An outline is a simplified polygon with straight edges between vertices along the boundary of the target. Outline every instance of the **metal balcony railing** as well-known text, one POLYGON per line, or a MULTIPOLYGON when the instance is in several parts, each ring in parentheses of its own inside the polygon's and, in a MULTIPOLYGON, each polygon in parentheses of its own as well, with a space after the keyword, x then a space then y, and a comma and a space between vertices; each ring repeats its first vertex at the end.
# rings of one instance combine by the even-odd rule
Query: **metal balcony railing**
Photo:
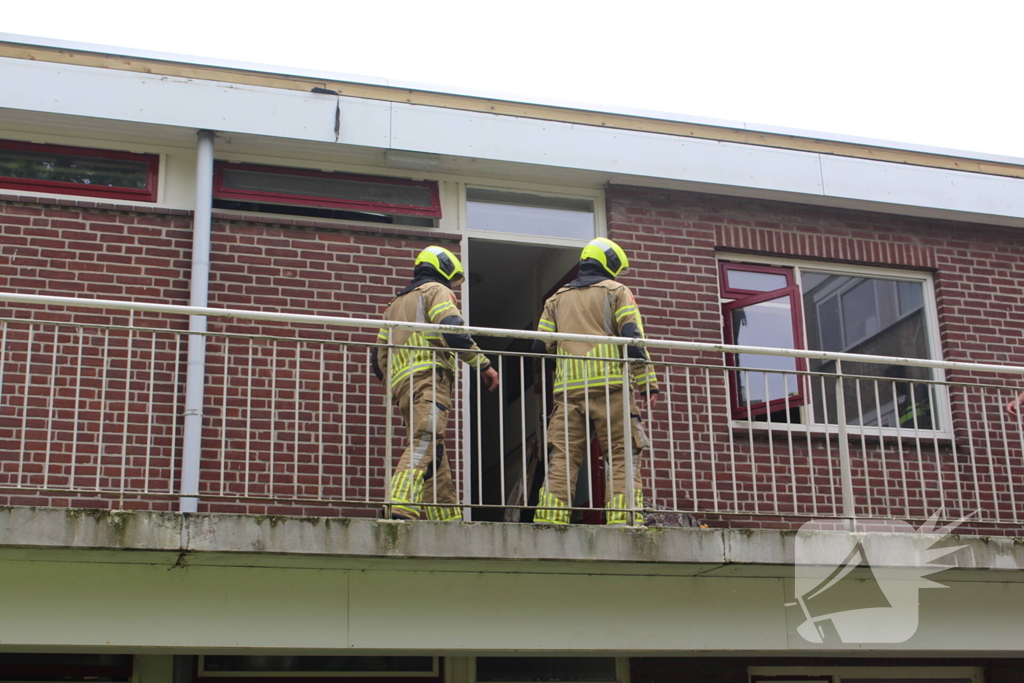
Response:
MULTIPOLYGON (((301 509, 312 514, 375 514, 390 503, 396 462, 410 438, 398 410, 370 370, 370 358, 380 328, 403 328, 440 333, 450 328, 420 324, 386 324, 376 320, 8 294, 1 294, 5 315, 0 321, 0 494, 7 503, 170 509, 180 490, 188 315, 208 316, 198 499, 210 511, 301 509)), ((1017 500, 1024 499, 1024 422, 1003 409, 1018 391, 1024 368, 903 358, 718 345, 649 338, 645 341, 661 386, 657 404, 641 414, 648 444, 634 461, 632 439, 625 439, 626 489, 638 467, 642 501, 627 493, 619 512, 642 510, 651 524, 687 525, 699 520, 786 525, 809 518, 863 518, 924 519, 937 512, 951 519, 974 513, 974 523, 1014 526, 1023 521, 1017 500), (780 369, 779 359, 802 358, 807 363, 780 369)), ((474 519, 523 522, 532 518, 544 473, 559 465, 550 461, 548 441, 568 436, 549 433, 546 416, 564 395, 554 392, 543 358, 519 349, 535 338, 589 340, 580 336, 469 328, 480 344, 506 349, 486 352, 501 370, 502 388, 492 395, 463 364, 458 371, 444 441, 457 499, 449 503, 434 490, 422 503, 423 510, 457 510, 474 519)), ((608 438, 586 419, 585 450, 570 511, 574 521, 602 521, 608 487, 615 481, 602 449, 608 438)), ((616 352, 582 364, 585 373, 607 362, 619 375, 631 372, 624 347, 636 340, 598 338, 616 352)), ((593 389, 583 410, 598 410, 616 388, 593 389)))

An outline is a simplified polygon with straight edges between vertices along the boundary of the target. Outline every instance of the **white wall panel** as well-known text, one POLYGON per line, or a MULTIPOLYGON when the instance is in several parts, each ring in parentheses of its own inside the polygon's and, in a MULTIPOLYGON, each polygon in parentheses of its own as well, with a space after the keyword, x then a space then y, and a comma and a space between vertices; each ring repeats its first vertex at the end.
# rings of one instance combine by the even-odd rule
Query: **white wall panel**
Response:
POLYGON ((825 196, 911 206, 947 211, 1024 218, 1024 180, 971 173, 823 155, 821 161, 825 196))
POLYGON ((459 111, 395 103, 393 107, 392 130, 392 148, 467 157, 545 165, 629 175, 662 177, 685 181, 820 195, 822 191, 818 155, 776 149, 662 135, 459 111))
POLYGON ((0 90, 0 107, 222 131, 330 142, 335 140, 334 124, 338 101, 336 97, 268 88, 261 88, 68 65, 55 65, 15 59, 0 59, 4 85, 0 90))

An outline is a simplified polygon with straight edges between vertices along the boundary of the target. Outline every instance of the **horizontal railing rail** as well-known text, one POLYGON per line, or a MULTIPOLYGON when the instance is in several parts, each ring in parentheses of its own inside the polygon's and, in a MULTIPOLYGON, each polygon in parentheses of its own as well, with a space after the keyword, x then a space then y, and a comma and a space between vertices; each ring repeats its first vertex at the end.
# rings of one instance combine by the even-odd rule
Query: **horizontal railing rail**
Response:
POLYGON ((529 520, 612 521, 677 525, 712 524, 790 525, 809 518, 925 519, 934 513, 1008 528, 1021 522, 1017 501, 1024 496, 1024 423, 1003 408, 1017 394, 1024 367, 655 339, 635 339, 381 321, 374 319, 0 293, 0 471, 0 493, 10 503, 169 509, 179 495, 187 337, 184 316, 202 315, 217 323, 208 330, 199 499, 212 511, 270 511, 315 514, 418 514, 435 519, 529 520), (478 373, 411 373, 390 391, 370 373, 371 353, 420 352, 430 365, 450 353, 432 346, 402 347, 389 342, 396 331, 470 332, 484 345, 487 339, 598 342, 617 352, 600 356, 558 356, 557 363, 578 363, 584 383, 607 379, 578 397, 555 390, 545 366, 554 356, 507 349, 484 351, 501 372, 502 388, 491 396, 478 373), (649 389, 638 394, 642 408, 622 398, 621 381, 640 365, 658 375, 657 403, 652 409, 649 389), (439 397, 445 413, 422 413, 414 398, 428 394, 439 397), (552 434, 548 419, 557 412, 582 414, 578 423, 558 422, 562 434, 552 434), (627 346, 645 346, 652 354, 649 364, 628 358, 627 346), (436 438, 424 440, 417 418, 435 424, 436 438), (640 416, 635 439, 617 434, 640 416), (800 359, 810 367, 777 366, 787 359, 800 359), (379 329, 388 330, 389 344, 375 341, 379 329))

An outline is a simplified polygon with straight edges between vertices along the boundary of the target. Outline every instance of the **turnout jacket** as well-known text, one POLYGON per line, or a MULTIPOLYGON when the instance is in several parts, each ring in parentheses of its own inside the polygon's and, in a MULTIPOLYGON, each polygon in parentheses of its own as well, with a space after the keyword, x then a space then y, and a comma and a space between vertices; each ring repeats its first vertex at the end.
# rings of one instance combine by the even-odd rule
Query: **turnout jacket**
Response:
MULTIPOLYGON (((386 348, 374 348, 372 354, 375 374, 383 381, 391 364, 391 387, 402 381, 409 382, 409 375, 438 368, 454 376, 456 355, 472 367, 482 371, 490 367, 490 362, 467 333, 442 333, 393 329, 391 333, 391 343, 396 346, 388 354, 386 348), (439 349, 456 349, 446 352, 439 349)), ((392 301, 383 315, 385 320, 453 325, 463 325, 464 321, 457 307, 454 293, 447 286, 435 281, 428 281, 406 289, 392 301)), ((388 343, 388 328, 383 328, 378 331, 377 342, 383 344, 388 343)))
MULTIPOLYGON (((560 289, 547 300, 538 327, 538 331, 622 337, 644 337, 642 319, 633 296, 628 287, 611 279, 605 279, 582 286, 576 284, 587 280, 580 280, 560 289)), ((586 388, 621 387, 623 378, 622 361, 596 360, 622 358, 622 347, 617 345, 559 341, 544 343, 544 352, 557 355, 553 390, 557 392, 586 388), (595 360, 569 359, 562 356, 578 356, 595 358, 595 360)), ((635 388, 658 392, 657 379, 653 368, 644 363, 630 363, 630 372, 635 388)), ((647 360, 646 350, 635 347, 628 347, 628 357, 647 360)))

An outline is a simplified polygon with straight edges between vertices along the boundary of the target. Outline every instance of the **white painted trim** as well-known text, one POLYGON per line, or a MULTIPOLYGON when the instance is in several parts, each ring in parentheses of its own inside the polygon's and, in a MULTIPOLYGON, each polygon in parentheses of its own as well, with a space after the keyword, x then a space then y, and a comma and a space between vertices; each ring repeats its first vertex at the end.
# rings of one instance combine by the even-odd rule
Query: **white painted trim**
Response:
POLYGON ((418 82, 308 69, 160 52, 130 48, 7 33, 0 33, 0 41, 19 44, 173 62, 183 64, 250 71, 268 74, 381 86, 504 101, 619 115, 643 119, 660 120, 797 137, 809 139, 916 152, 999 163, 1024 164, 1024 158, 840 134, 677 113, 580 102, 547 97, 525 97, 512 94, 446 85, 427 84, 418 82))

